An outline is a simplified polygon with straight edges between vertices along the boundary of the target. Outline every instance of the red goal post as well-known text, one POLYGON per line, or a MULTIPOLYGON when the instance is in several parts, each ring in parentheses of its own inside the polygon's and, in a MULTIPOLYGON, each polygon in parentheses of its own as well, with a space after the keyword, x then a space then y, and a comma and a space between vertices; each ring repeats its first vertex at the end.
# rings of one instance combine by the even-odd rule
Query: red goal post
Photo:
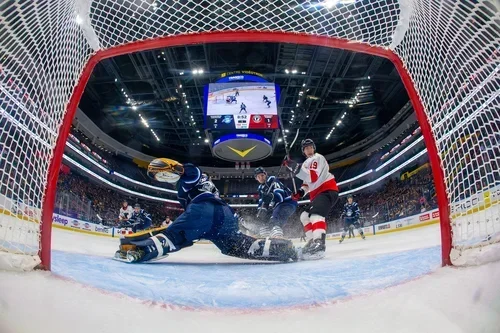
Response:
MULTIPOLYGON (((495 134, 499 132, 498 78, 494 74, 498 72, 498 9, 492 1, 479 1, 475 4, 459 1, 444 2, 437 0, 324 1, 320 7, 307 7, 303 1, 290 1, 284 5, 255 1, 120 1, 47 1, 40 5, 13 0, 0 5, 0 17, 4 18, 0 31, 0 61, 3 57, 0 80, 0 109, 3 127, 0 133, 11 151, 22 147, 28 152, 15 165, 22 166, 21 162, 30 161, 31 175, 25 169, 13 174, 13 163, 1 160, 0 169, 10 172, 6 179, 31 198, 40 214, 29 218, 12 212, 7 204, 0 202, 0 226, 0 252, 31 257, 30 263, 40 262, 40 267, 50 269, 51 228, 58 174, 67 137, 77 107, 94 67, 99 61, 119 55, 163 47, 211 43, 238 42, 264 42, 315 45, 349 50, 387 58, 394 64, 408 93, 422 130, 433 172, 441 220, 442 265, 451 264, 452 249, 457 264, 464 262, 467 251, 497 244, 499 240, 498 201, 495 193, 500 185, 497 160, 475 150, 479 145, 489 152, 499 145, 495 134), (35 149, 49 154, 52 158, 37 162, 30 160, 35 149), (469 207, 466 200, 481 195, 481 205, 469 207), (31 238, 37 229, 38 244, 31 238)), ((16 266, 18 261, 1 260, 0 264, 16 266)), ((6 193, 1 193, 6 203, 14 199, 6 193)))

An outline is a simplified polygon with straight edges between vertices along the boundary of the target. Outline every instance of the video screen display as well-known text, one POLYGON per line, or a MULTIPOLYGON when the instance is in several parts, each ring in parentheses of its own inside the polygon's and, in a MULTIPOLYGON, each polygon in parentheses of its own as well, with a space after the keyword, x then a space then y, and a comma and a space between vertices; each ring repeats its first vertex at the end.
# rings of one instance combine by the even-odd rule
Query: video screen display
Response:
POLYGON ((273 83, 237 82, 230 82, 228 83, 212 83, 205 87, 205 128, 212 129, 276 129, 279 127, 277 109, 277 101, 279 101, 279 87, 273 83))

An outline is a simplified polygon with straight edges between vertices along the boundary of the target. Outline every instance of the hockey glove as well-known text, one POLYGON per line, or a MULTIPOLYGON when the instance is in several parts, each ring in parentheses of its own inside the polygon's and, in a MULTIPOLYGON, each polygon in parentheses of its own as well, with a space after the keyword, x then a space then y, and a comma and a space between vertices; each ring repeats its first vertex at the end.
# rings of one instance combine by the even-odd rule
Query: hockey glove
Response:
POLYGON ((283 161, 283 165, 291 172, 295 175, 296 174, 300 171, 300 169, 301 165, 297 162, 290 159, 286 159, 283 161))
POLYGON ((305 192, 301 187, 297 192, 292 194, 292 200, 297 201, 301 199, 305 194, 305 192))

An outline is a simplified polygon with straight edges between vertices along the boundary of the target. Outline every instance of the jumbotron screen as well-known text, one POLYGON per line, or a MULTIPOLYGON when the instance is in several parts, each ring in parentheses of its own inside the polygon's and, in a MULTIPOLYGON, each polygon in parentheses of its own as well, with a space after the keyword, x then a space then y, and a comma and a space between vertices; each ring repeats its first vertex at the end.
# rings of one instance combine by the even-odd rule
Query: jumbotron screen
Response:
POLYGON ((277 101, 279 101, 279 88, 275 83, 259 82, 231 82, 227 83, 211 83, 205 87, 205 128, 222 130, 227 129, 276 129, 279 127, 277 109, 277 101))

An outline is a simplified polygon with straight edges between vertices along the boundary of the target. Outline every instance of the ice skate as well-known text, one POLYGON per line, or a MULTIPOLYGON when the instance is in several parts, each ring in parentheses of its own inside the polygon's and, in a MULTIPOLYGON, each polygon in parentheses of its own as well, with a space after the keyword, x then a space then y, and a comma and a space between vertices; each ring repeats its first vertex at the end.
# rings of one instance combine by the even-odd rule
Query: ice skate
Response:
POLYGON ((302 250, 302 260, 316 260, 324 258, 326 249, 325 241, 326 235, 323 235, 321 239, 310 240, 302 250))

